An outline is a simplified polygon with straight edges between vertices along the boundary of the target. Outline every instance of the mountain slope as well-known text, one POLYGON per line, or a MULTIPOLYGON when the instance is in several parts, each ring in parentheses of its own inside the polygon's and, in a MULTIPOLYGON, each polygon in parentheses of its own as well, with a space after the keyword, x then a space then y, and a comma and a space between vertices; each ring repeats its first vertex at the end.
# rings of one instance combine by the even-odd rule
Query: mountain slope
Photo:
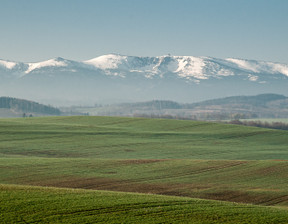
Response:
POLYGON ((33 63, 25 63, 0 60, 0 95, 22 96, 33 99, 42 100, 69 100, 94 103, 101 101, 114 100, 115 102, 160 99, 176 100, 182 102, 193 102, 218 97, 247 94, 252 95, 270 92, 287 95, 288 73, 288 65, 284 64, 251 60, 233 59, 220 59, 209 57, 177 56, 168 55, 156 57, 143 57, 127 56, 116 54, 110 54, 81 62, 60 58, 56 58, 41 62, 33 63))

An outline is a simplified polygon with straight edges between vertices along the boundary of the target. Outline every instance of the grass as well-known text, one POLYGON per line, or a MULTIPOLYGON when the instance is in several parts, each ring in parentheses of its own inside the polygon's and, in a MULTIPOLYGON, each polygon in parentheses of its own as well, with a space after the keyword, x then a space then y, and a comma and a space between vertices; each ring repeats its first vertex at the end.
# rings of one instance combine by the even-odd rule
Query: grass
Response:
POLYGON ((257 206, 205 200, 187 198, 125 193, 121 193, 102 191, 75 190, 52 188, 45 188, 21 186, 5 185, 0 185, 1 204, 0 205, 0 222, 3 223, 197 223, 231 223, 235 224, 240 223, 247 223, 276 224, 287 223, 288 217, 287 211, 279 209, 257 206))
POLYGON ((21 158, 0 158, 0 182, 7 184, 19 184, 91 189, 149 193, 169 195, 185 196, 212 199, 231 201, 267 205, 288 206, 288 162, 284 161, 245 161, 213 160, 119 160, 112 159, 60 158, 19 157, 21 158))
POLYGON ((158 223, 164 222, 183 223, 193 219, 193 223, 282 223, 288 217, 281 215, 284 211, 248 205, 191 199, 192 197, 279 207, 288 208, 288 144, 287 131, 273 130, 250 127, 194 121, 184 121, 156 119, 107 117, 48 117, 40 118, 0 119, 0 175, 1 193, 5 199, 0 207, 5 213, 0 212, 3 223, 29 222, 65 223, 91 223, 91 219, 101 222, 124 223, 136 223, 145 218, 145 222, 158 223), (99 191, 40 188, 9 185, 10 184, 89 189, 147 193, 178 196, 183 198, 106 192, 99 191), (114 206, 112 197, 124 199, 117 199, 114 206))
POLYGON ((274 130, 204 122, 148 119, 134 118, 92 117, 54 117, 50 118, 0 119, 0 155, 5 156, 19 155, 55 158, 65 157, 76 158, 143 159, 196 159, 247 160, 256 160, 277 159, 288 160, 288 152, 287 147, 288 143, 287 132, 274 130))

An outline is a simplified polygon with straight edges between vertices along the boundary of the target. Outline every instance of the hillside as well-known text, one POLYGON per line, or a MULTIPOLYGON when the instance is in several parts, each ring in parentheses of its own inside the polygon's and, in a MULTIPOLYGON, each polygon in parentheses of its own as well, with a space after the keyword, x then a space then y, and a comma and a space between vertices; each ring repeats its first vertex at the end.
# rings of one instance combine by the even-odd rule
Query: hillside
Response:
POLYGON ((53 188, 33 187, 9 185, 0 185, 0 195, 1 199, 0 210, 0 223, 7 223, 78 223, 166 223, 190 223, 241 224, 248 223, 252 224, 265 223, 272 223, 283 224, 287 223, 288 215, 285 210, 248 205, 193 199, 185 197, 172 197, 152 195, 122 193, 103 191, 77 190, 53 188))
POLYGON ((251 96, 235 96, 217 99, 209 100, 197 103, 189 104, 188 103, 187 108, 193 108, 199 106, 226 105, 232 104, 237 105, 246 105, 255 106, 253 107, 261 106, 265 107, 269 103, 275 101, 287 100, 288 99, 286 96, 277 94, 259 94, 261 95, 251 96))
POLYGON ((0 183, 7 184, 18 184, 59 187, 150 193, 211 199, 288 207, 287 176, 288 170, 287 131, 283 131, 205 122, 156 119, 105 117, 48 117, 46 118, 18 119, 0 119, 0 183))
POLYGON ((254 118, 287 118, 288 110, 288 99, 286 96, 277 94, 261 94, 254 96, 239 96, 229 97, 211 100, 186 105, 186 108, 191 109, 197 113, 203 112, 209 114, 210 112, 210 116, 213 117, 213 114, 225 117, 226 114, 226 119, 254 118))
POLYGON ((170 222, 177 223, 193 222, 198 223, 269 223, 287 223, 288 191, 288 170, 287 131, 196 121, 134 118, 76 116, 69 117, 34 117, 30 119, 0 119, 0 222, 7 223, 49 222, 58 223, 102 222, 109 223, 123 222, 128 223, 170 222))
POLYGON ((286 96, 277 94, 259 94, 261 95, 249 96, 235 96, 210 100, 189 104, 185 104, 172 101, 156 100, 143 102, 106 105, 97 105, 94 107, 82 107, 66 108, 66 110, 72 110, 80 112, 88 113, 91 115, 98 115, 148 117, 171 118, 202 120, 222 120, 250 118, 288 118, 288 99, 286 96))
POLYGON ((0 117, 17 117, 26 116, 53 115, 60 115, 61 111, 60 110, 56 108, 51 106, 47 106, 36 102, 20 99, 9 97, 0 97, 0 117))

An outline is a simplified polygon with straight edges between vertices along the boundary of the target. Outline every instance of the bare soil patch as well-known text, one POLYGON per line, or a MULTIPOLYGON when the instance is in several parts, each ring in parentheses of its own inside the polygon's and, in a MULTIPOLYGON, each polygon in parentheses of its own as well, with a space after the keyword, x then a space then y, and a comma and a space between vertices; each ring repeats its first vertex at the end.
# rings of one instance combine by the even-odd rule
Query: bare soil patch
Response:
POLYGON ((224 190, 212 192, 213 186, 209 185, 191 184, 184 184, 150 183, 143 183, 133 181, 121 180, 109 178, 94 178, 65 177, 56 179, 38 182, 28 183, 32 185, 56 187, 73 188, 103 190, 119 191, 124 192, 131 192, 155 194, 167 195, 172 196, 182 196, 225 201, 266 205, 288 204, 288 195, 281 195, 267 194, 263 193, 259 194, 251 192, 242 191, 224 190))

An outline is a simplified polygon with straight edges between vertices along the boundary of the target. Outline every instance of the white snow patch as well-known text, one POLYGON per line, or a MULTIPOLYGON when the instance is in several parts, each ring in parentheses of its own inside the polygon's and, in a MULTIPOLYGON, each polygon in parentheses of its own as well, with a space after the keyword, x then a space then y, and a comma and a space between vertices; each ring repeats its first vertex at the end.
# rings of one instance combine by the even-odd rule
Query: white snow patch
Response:
POLYGON ((270 62, 258 61, 253 61, 237 59, 229 58, 225 60, 232 62, 235 64, 240 68, 251 71, 255 73, 278 74, 277 73, 286 75, 287 77, 288 75, 288 65, 284 64, 270 62))
POLYGON ((283 74, 287 76, 288 76, 288 65, 282 64, 271 63, 272 65, 271 64, 272 69, 274 72, 278 72, 283 74))
POLYGON ((15 67, 17 63, 8 61, 0 60, 0 65, 8 69, 11 69, 15 67))
POLYGON ((249 61, 238 59, 229 58, 227 59, 226 60, 231 62, 237 65, 238 65, 239 68, 245 69, 251 71, 255 73, 258 73, 259 71, 259 65, 258 65, 255 63, 249 61))
POLYGON ((29 73, 34 70, 37 69, 44 67, 64 67, 68 65, 64 62, 66 61, 60 61, 56 59, 51 59, 46 61, 35 63, 28 63, 28 68, 25 72, 26 74, 29 73))
POLYGON ((176 57, 178 61, 178 69, 174 72, 179 73, 180 78, 181 77, 193 77, 199 79, 207 79, 207 77, 203 72, 203 68, 205 67, 205 63, 203 59, 201 58, 190 56, 184 56, 182 57, 176 57))
POLYGON ((144 71, 138 70, 132 70, 134 69, 130 70, 130 72, 135 72, 142 73, 144 71))
POLYGON ((115 69, 119 68, 119 64, 120 65, 124 62, 122 61, 127 61, 127 56, 118 55, 110 54, 109 55, 105 55, 86 61, 84 61, 84 63, 95 66, 96 67, 102 69, 115 69))

